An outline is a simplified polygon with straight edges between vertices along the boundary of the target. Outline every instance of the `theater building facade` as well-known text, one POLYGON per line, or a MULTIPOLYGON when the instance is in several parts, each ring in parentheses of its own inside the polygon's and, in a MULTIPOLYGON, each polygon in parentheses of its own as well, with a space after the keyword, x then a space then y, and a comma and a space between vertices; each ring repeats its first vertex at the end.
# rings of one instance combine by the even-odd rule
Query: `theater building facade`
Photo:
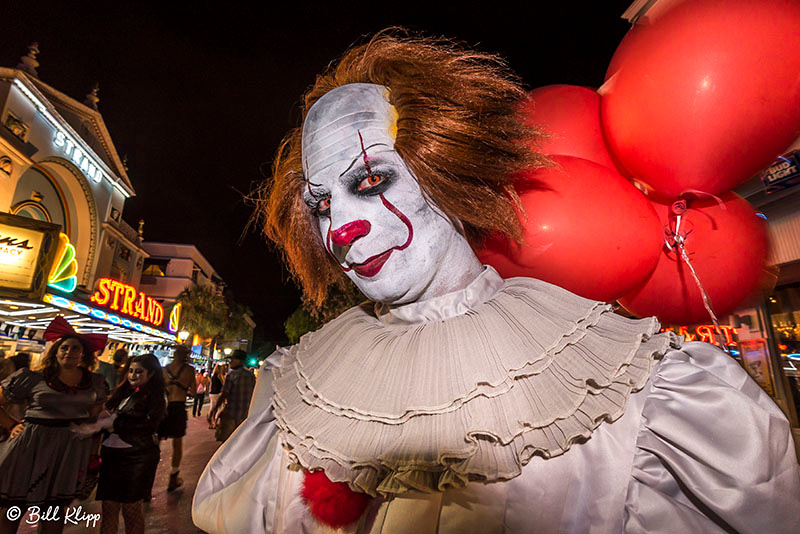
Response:
POLYGON ((141 234, 122 219, 125 201, 134 195, 134 189, 97 106, 99 101, 97 87, 89 92, 83 102, 67 96, 38 78, 37 47, 34 43, 16 68, 0 68, 0 243, 0 270, 9 276, 0 276, 0 348, 8 353, 24 350, 39 354, 43 348, 43 330, 55 314, 63 314, 78 331, 108 333, 111 347, 173 342, 175 336, 168 331, 168 311, 157 311, 138 288, 146 253, 141 244, 141 234), (34 290, 23 292, 25 272, 21 254, 37 254, 35 242, 42 248, 37 274, 45 283, 34 290), (111 295, 107 300, 94 298, 98 290, 111 295), (20 232, 33 232, 31 240, 22 240, 20 232), (13 272, 23 277, 13 281, 13 272))

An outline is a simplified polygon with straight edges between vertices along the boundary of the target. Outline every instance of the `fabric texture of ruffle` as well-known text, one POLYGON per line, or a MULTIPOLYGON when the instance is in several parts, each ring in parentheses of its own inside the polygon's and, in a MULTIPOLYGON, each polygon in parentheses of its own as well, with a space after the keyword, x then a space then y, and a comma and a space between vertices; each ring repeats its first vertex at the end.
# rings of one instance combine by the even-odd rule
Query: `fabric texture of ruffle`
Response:
POLYGON ((614 421, 623 414, 629 394, 644 387, 654 361, 681 342, 671 333, 660 334, 657 319, 631 320, 615 314, 609 304, 588 300, 545 282, 526 278, 507 279, 490 299, 455 317, 415 324, 381 322, 368 307, 354 307, 320 329, 303 337, 284 357, 280 368, 275 368, 273 406, 284 444, 297 464, 309 470, 324 469, 328 477, 372 496, 398 494, 409 490, 440 491, 463 486, 474 480, 487 482, 513 479, 535 453, 549 458, 565 453, 572 444, 587 439, 600 424, 614 421))

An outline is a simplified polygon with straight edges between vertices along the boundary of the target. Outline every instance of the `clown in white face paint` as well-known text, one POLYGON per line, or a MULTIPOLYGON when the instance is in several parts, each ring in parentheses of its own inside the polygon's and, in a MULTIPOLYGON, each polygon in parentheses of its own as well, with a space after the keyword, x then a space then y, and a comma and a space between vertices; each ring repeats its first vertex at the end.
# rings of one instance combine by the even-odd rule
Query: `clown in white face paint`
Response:
POLYGON ((374 84, 348 84, 328 92, 311 107, 304 124, 302 139, 303 167, 306 181, 305 202, 318 219, 320 231, 325 247, 358 288, 370 299, 389 304, 404 304, 437 296, 466 287, 480 272, 481 266, 466 240, 445 215, 426 200, 416 179, 394 148, 397 112, 388 101, 388 89, 374 84))

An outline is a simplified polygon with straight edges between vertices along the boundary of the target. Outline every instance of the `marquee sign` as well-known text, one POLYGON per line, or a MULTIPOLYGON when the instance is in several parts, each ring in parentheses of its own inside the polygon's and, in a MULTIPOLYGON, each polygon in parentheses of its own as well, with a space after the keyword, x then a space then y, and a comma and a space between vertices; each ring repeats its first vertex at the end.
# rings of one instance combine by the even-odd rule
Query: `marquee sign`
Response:
MULTIPOLYGON (((43 298, 43 302, 56 306, 84 315, 107 322, 117 327, 121 327, 156 338, 147 341, 156 341, 160 338, 172 342, 178 342, 177 337, 152 327, 100 309, 91 307, 85 304, 71 300, 62 296, 45 293, 43 298)), ((132 341, 129 339, 121 339, 119 332, 110 335, 110 338, 125 341, 132 341)))
POLYGON ((105 306, 113 310, 134 317, 158 327, 164 322, 164 310, 161 303, 130 285, 108 278, 101 278, 98 283, 98 289, 89 299, 100 306, 105 306))
POLYGON ((0 296, 13 297, 25 297, 39 299, 43 295, 51 268, 58 240, 59 227, 53 224, 0 212, 0 296))

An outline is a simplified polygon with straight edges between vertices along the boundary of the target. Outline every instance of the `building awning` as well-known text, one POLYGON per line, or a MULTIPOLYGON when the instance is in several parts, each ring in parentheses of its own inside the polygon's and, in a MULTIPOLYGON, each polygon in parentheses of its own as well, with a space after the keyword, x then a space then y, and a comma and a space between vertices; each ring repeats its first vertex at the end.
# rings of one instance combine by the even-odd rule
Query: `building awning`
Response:
POLYGON ((62 314, 78 333, 95 333, 108 335, 109 340, 125 343, 146 344, 155 343, 160 344, 177 343, 178 339, 175 335, 127 317, 109 312, 88 303, 47 292, 43 297, 41 302, 36 302, 23 299, 0 299, 0 321, 7 326, 43 331, 55 316, 62 314))

